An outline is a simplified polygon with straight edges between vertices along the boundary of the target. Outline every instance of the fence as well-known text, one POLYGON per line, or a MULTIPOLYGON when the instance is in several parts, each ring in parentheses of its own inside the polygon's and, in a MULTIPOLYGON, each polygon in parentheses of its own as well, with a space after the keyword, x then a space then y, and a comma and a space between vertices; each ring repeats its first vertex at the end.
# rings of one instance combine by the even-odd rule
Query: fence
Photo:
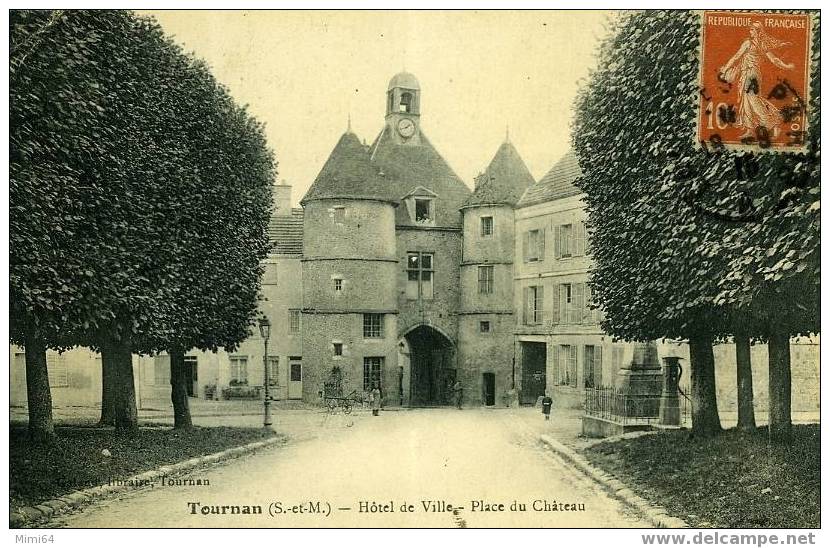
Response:
POLYGON ((659 411, 660 395, 638 395, 630 394, 618 388, 612 387, 585 388, 585 396, 584 411, 585 415, 597 417, 624 424, 650 424, 657 421, 659 417, 659 411))
MULTIPOLYGON (((616 422, 622 424, 656 424, 659 420, 660 394, 648 394, 644 395, 632 394, 615 387, 596 387, 594 388, 585 388, 584 396, 584 414, 616 422)), ((679 398, 681 417, 681 423, 685 424, 689 420, 690 408, 688 400, 681 394, 679 398)))

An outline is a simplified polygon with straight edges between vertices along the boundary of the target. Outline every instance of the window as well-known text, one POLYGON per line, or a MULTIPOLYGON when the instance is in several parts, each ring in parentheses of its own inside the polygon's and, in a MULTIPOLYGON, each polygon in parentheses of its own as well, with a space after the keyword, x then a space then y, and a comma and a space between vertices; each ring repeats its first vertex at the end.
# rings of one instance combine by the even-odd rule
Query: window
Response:
POLYGON ((230 385, 235 386, 248 384, 248 356, 230 356, 230 375, 231 373, 230 385))
POLYGON ((170 356, 165 354, 166 355, 158 355, 154 357, 154 384, 158 386, 170 385, 170 356))
POLYGON ((334 356, 343 356, 343 344, 341 343, 333 343, 334 356))
POLYGON ((406 295, 408 299, 412 300, 433 298, 433 281, 434 273, 433 254, 429 253, 413 252, 409 252, 407 259, 407 276, 406 295))
POLYGON ((622 345, 614 345, 612 349, 612 367, 613 371, 617 371, 622 368, 623 364, 624 354, 624 349, 622 345))
POLYGON ((590 312, 585 305, 585 290, 586 284, 582 283, 566 283, 554 287, 554 323, 573 324, 592 323, 592 318, 590 312))
POLYGON ((543 319, 543 286, 529 286, 524 289, 524 303, 523 316, 525 325, 537 325, 542 323, 543 319))
POLYGON ((193 383, 198 381, 198 361, 196 356, 184 356, 184 363, 185 371, 191 371, 193 383))
POLYGON ((493 223, 493 216, 484 216, 480 218, 481 226, 481 237, 488 237, 493 235, 494 226, 493 223))
POLYGON ((363 386, 364 391, 368 391, 376 387, 380 388, 381 384, 381 373, 384 357, 364 357, 363 386))
POLYGON ((289 312, 289 331, 292 333, 299 333, 301 328, 301 319, 300 310, 296 309, 290 309, 289 312))
POLYGON ((383 314, 372 314, 363 314, 363 334, 364 338, 382 338, 383 334, 383 314))
POLYGON ((412 93, 405 92, 401 94, 400 100, 399 111, 405 113, 411 112, 412 104, 412 93))
POLYGON ((560 226, 559 235, 559 241, 560 257, 566 258, 572 255, 571 245, 572 241, 572 225, 568 224, 560 226))
POLYGON ((277 285, 278 281, 278 269, 276 263, 265 263, 264 268, 262 284, 265 285, 277 285))
POLYGON ((47 352, 47 374, 50 387, 69 387, 69 374, 68 367, 65 355, 50 351, 51 352, 47 352))
POLYGON ((602 347, 597 345, 586 345, 584 348, 584 384, 585 388, 597 388, 602 386, 602 347))
POLYGON ((478 266, 478 286, 480 294, 493 294, 494 274, 494 266, 489 265, 487 266, 478 266))
POLYGON ((415 218, 416 222, 423 223, 431 222, 433 220, 432 207, 433 199, 415 198, 415 218))
POLYGON ((535 229, 526 232, 523 239, 523 252, 524 262, 533 262, 542 260, 544 257, 544 230, 535 229))
POLYGON ((334 290, 337 291, 342 291, 343 287, 343 280, 339 278, 336 278, 333 280, 334 284, 334 290))
POLYGON ((298 362, 291 362, 290 365, 290 381, 295 382, 302 382, 302 364, 298 362))
POLYGON ((346 208, 342 206, 336 206, 333 208, 334 212, 333 216, 336 223, 344 223, 346 215, 346 208))
POLYGON ((555 258, 567 258, 586 255, 586 230, 583 222, 575 222, 577 223, 560 225, 554 227, 555 234, 554 235, 554 252, 555 258))
POLYGON ((278 378, 279 379, 279 356, 268 356, 268 382, 269 386, 279 386, 278 378))
POLYGON ((554 354, 555 360, 555 366, 556 376, 555 380, 557 385, 577 387, 577 347, 574 345, 558 345, 557 350, 554 354))
POLYGON ((488 320, 483 320, 481 321, 480 322, 480 333, 490 333, 492 330, 491 322, 488 320))

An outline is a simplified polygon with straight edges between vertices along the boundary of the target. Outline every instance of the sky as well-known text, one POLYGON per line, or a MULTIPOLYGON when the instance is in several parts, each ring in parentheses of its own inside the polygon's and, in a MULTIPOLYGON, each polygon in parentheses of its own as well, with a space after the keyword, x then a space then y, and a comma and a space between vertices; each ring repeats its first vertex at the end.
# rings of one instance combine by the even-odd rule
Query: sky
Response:
POLYGON ((474 177, 486 167, 507 134, 538 181, 569 148, 572 107, 580 82, 596 64, 595 56, 599 40, 605 35, 609 14, 597 11, 494 12, 456 11, 148 11, 175 40, 210 65, 216 78, 228 87, 233 97, 266 125, 267 140, 277 156, 279 179, 293 186, 293 202, 297 204, 316 177, 351 118, 351 127, 359 137, 371 143, 383 126, 388 79, 403 69, 416 75, 421 85, 421 128, 458 175, 472 188, 474 177))

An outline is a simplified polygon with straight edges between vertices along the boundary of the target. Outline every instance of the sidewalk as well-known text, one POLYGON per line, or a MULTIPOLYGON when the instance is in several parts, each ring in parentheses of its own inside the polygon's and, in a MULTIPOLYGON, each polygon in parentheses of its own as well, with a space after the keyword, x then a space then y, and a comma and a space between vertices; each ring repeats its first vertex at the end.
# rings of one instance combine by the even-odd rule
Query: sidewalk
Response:
MULTIPOLYGON (((263 402, 247 400, 211 401, 195 398, 189 398, 191 417, 261 416, 263 412, 263 402)), ((88 406, 70 406, 64 407, 54 406, 53 411, 53 418, 57 421, 70 421, 82 423, 96 423, 100 417, 100 408, 88 406)), ((139 421, 153 421, 159 419, 173 418, 173 408, 172 403, 153 402, 147 404, 138 410, 139 421)), ((284 410, 317 410, 321 407, 308 404, 298 400, 272 401, 271 409, 276 412, 284 410)), ((25 422, 28 418, 26 407, 10 407, 10 420, 14 422, 21 421, 25 422)))

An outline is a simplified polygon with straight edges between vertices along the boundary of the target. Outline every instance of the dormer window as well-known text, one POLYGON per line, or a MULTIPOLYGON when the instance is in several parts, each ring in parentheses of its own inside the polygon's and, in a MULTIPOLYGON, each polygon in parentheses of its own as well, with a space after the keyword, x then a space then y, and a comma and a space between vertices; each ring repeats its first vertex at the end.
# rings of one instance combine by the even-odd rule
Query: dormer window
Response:
POLYGON ((412 106, 412 98, 413 100, 412 94, 408 92, 405 92, 401 94, 399 106, 399 112, 404 113, 410 113, 412 106))
POLYGON ((406 205, 407 211, 412 222, 417 225, 428 226, 435 226, 436 220, 436 201, 439 197, 429 189, 419 186, 402 199, 406 205))
POLYGON ((431 222, 433 219, 432 205, 433 199, 415 198, 415 220, 420 223, 431 222))

